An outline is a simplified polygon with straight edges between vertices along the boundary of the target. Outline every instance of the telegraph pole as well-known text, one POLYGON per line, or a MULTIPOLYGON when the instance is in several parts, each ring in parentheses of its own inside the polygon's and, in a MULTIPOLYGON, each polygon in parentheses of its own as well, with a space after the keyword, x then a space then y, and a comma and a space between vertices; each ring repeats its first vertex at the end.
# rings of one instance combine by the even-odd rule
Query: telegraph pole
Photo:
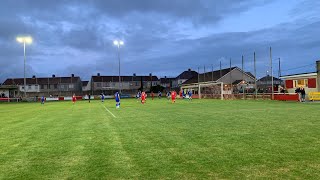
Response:
POLYGON ((244 79, 244 57, 242 54, 242 85, 243 95, 243 99, 245 99, 245 95, 244 82, 245 82, 244 79))
POLYGON ((257 80, 256 76, 257 78, 256 67, 256 54, 254 51, 254 74, 255 78, 254 76, 255 80, 255 98, 257 98, 257 80))
POLYGON ((220 79, 222 76, 222 65, 220 60, 220 79))

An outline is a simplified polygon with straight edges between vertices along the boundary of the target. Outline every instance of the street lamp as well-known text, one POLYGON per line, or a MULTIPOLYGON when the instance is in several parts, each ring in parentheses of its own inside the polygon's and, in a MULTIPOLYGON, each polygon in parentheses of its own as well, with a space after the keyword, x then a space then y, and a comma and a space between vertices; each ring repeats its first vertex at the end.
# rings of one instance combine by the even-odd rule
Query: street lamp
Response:
POLYGON ((24 95, 26 98, 26 44, 31 44, 32 42, 32 37, 28 36, 21 36, 16 38, 17 42, 22 43, 23 43, 24 49, 24 95))
POLYGON ((114 46, 115 44, 118 48, 118 55, 119 69, 119 92, 121 95, 121 84, 120 69, 120 46, 124 45, 124 42, 120 40, 114 40, 113 44, 114 42, 114 46))

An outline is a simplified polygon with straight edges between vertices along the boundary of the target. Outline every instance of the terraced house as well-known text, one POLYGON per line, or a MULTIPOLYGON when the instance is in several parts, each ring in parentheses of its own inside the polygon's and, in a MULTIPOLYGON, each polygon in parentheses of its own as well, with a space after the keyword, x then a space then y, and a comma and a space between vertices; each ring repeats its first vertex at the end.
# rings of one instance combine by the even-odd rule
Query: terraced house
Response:
POLYGON ((52 77, 43 77, 37 78, 39 77, 34 76, 31 78, 26 78, 26 87, 24 87, 24 78, 12 78, 6 79, 3 85, 6 86, 16 87, 16 91, 14 92, 14 96, 18 97, 19 96, 23 96, 24 92, 26 91, 27 96, 31 97, 36 96, 70 96, 74 93, 77 94, 81 94, 82 92, 82 86, 80 77, 76 76, 75 77, 73 73, 70 77, 57 77, 53 74, 52 77))
POLYGON ((156 86, 160 84, 160 82, 157 76, 153 76, 150 72, 149 76, 138 76, 134 73, 133 76, 121 76, 121 82, 119 85, 119 76, 101 76, 99 72, 96 76, 92 76, 91 79, 91 93, 94 94, 98 94, 103 93, 108 95, 112 95, 113 94, 121 88, 123 94, 134 94, 139 90, 149 91, 151 86, 156 86))

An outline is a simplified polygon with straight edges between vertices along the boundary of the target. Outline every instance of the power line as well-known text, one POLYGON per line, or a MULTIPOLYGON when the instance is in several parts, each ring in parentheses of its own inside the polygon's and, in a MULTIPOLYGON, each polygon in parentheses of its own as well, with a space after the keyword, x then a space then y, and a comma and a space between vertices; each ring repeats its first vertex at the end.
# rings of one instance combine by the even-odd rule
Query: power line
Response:
POLYGON ((281 71, 287 71, 299 69, 311 66, 314 66, 314 63, 313 63, 311 64, 310 64, 302 66, 292 68, 283 70, 281 71))

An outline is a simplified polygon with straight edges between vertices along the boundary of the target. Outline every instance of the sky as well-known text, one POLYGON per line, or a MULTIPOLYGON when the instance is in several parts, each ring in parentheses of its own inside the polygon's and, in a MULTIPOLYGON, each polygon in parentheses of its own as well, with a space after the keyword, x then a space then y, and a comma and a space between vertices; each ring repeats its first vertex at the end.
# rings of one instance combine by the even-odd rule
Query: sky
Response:
POLYGON ((280 57, 282 75, 315 71, 315 62, 320 59, 320 0, 226 0, 222 1, 214 0, 89 0, 85 1, 75 0, 1 0, 0 5, 0 83, 9 78, 16 78, 23 77, 23 45, 16 42, 16 37, 27 35, 33 37, 33 43, 26 46, 26 77, 45 77, 53 75, 60 76, 70 76, 74 74, 85 80, 98 73, 102 75, 118 75, 118 49, 113 43, 115 39, 124 41, 124 45, 120 47, 121 75, 147 75, 151 73, 159 77, 175 77, 185 70, 190 69, 202 72, 206 71, 217 70, 221 61, 222 68, 228 68, 231 60, 232 66, 242 67, 242 56, 244 56, 244 70, 254 72, 253 54, 256 53, 257 77, 263 77, 270 72, 270 46, 272 50, 271 56, 274 76, 278 76, 278 62, 280 57))

